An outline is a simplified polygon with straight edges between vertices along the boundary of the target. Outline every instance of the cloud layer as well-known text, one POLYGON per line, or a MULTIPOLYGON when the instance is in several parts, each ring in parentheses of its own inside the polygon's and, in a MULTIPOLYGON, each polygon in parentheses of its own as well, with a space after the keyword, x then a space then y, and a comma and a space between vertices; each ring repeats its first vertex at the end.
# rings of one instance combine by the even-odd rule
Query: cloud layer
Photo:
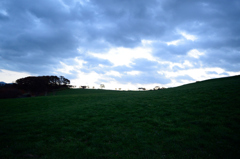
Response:
POLYGON ((186 0, 179 1, 173 0, 79 0, 42 0, 36 3, 29 0, 1 0, 0 5, 0 69, 21 72, 27 72, 33 75, 60 74, 70 78, 78 85, 96 85, 102 82, 121 85, 128 84, 133 86, 154 84, 170 86, 210 78, 239 74, 240 66, 240 24, 239 20, 240 10, 240 2, 236 0, 229 1, 225 0, 202 0, 198 1, 186 0))

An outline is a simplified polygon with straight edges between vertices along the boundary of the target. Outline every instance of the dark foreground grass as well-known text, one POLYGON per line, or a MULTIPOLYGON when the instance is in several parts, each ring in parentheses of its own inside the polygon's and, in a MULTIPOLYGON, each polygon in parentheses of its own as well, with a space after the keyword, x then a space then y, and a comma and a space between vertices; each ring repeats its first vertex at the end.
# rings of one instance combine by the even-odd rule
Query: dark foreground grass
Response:
POLYGON ((95 90, 68 90, 57 92, 55 96, 39 97, 20 99, 4 99, 0 100, 0 158, 212 158, 238 158, 240 155, 240 92, 240 76, 205 81, 174 88, 164 90, 143 92, 126 92, 95 90))

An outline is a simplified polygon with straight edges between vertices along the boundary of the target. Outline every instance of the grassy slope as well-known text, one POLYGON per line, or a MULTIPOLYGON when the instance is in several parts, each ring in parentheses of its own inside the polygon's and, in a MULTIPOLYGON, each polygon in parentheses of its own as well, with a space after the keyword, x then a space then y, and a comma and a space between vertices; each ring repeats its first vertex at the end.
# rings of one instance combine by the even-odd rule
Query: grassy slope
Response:
POLYGON ((6 99, 0 100, 0 158, 25 158, 29 157, 34 158, 212 158, 237 158, 240 154, 239 150, 240 140, 240 98, 239 94, 240 86, 240 75, 235 77, 210 80, 164 90, 143 92, 126 92, 95 90, 68 90, 57 92, 56 96, 39 97, 20 99, 6 99))

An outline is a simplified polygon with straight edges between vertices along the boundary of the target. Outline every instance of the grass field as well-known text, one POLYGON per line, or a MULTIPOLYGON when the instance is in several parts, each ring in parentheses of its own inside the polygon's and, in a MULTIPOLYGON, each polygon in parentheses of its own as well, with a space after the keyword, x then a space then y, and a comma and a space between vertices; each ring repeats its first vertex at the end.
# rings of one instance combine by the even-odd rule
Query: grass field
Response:
POLYGON ((207 158, 211 159, 218 158, 239 158, 240 154, 240 75, 235 77, 216 79, 199 82, 169 89, 154 91, 141 91, 137 92, 125 91, 89 90, 85 90, 73 89, 57 92, 55 96, 47 96, 27 98, 11 99, 0 99, 0 158, 125 158, 158 158, 207 158))

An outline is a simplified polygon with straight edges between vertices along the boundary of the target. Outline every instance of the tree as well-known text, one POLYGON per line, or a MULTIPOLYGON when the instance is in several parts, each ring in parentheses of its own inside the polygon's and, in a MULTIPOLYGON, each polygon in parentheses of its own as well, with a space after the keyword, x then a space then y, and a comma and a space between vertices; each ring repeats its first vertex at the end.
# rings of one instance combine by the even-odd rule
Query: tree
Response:
POLYGON ((140 87, 137 89, 142 90, 146 90, 146 88, 140 87))
POLYGON ((66 79, 64 76, 60 76, 59 80, 61 85, 65 85, 70 84, 70 80, 66 79))
POLYGON ((56 76, 40 76, 36 77, 34 76, 31 76, 27 77, 16 80, 16 82, 19 88, 30 92, 38 94, 41 93, 45 92, 47 95, 47 92, 52 90, 67 86, 67 84, 70 84, 70 80, 67 79, 62 76, 60 76, 60 78, 56 76))
POLYGON ((100 88, 102 89, 106 87, 105 86, 104 84, 100 84, 100 88))
POLYGON ((85 89, 88 87, 86 86, 80 86, 80 88, 85 89))
POLYGON ((69 80, 65 78, 64 79, 63 84, 66 85, 70 84, 70 80, 69 80))
POLYGON ((16 80, 16 82, 20 88, 28 91, 38 93, 42 92, 47 91, 48 87, 48 79, 46 77, 42 76, 43 77, 37 77, 31 76, 29 77, 23 78, 16 80))

